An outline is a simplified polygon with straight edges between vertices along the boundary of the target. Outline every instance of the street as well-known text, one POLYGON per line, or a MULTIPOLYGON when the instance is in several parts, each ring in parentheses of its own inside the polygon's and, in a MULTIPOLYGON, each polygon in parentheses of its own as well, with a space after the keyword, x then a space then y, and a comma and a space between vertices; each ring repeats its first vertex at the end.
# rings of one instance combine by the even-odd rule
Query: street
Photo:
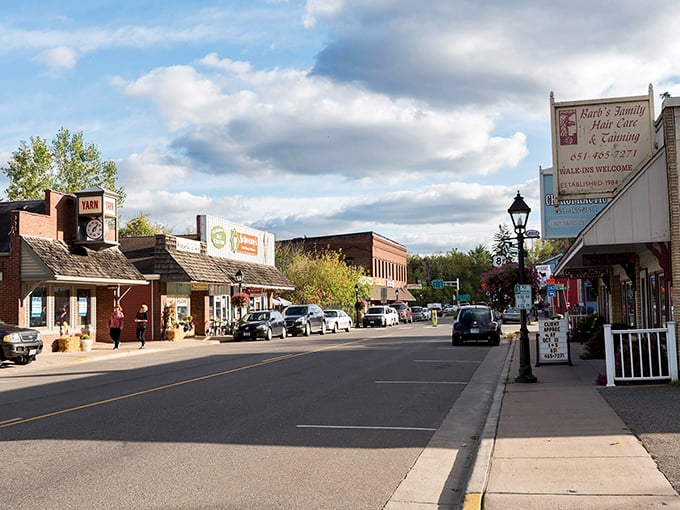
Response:
POLYGON ((427 322, 273 341, 213 343, 199 348, 149 352, 142 355, 45 368, 19 367, 0 371, 0 431, 7 467, 0 483, 3 507, 18 509, 55 508, 238 508, 381 509, 408 473, 488 353, 494 349, 484 345, 450 346, 451 319, 442 319, 436 328, 427 322))

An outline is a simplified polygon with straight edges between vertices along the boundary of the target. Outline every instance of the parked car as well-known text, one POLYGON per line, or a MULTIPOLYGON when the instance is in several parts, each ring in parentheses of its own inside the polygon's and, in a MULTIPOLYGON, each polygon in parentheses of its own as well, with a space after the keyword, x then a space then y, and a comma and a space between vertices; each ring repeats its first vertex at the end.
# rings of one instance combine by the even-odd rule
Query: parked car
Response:
POLYGON ((341 329, 349 332, 353 325, 352 319, 345 311, 336 309, 329 309, 324 311, 326 322, 326 328, 336 334, 341 329))
POLYGON ((512 307, 508 307, 503 311, 501 319, 503 323, 517 322, 518 324, 521 320, 521 314, 520 309, 512 307))
POLYGON ((489 306, 483 305, 468 305, 470 306, 461 307, 452 328, 452 345, 459 345, 466 341, 487 341, 489 345, 499 345, 500 341, 500 324, 494 320, 493 310, 489 306))
POLYGON ((284 319, 280 312, 273 310, 263 310, 249 313, 242 318, 236 325, 233 332, 234 339, 238 340, 248 338, 256 339, 263 338, 270 341, 275 335, 283 339, 287 336, 287 332, 284 319))
POLYGON ((363 327, 370 327, 379 326, 384 327, 398 325, 399 321, 398 315, 395 309, 389 306, 372 306, 367 309, 363 319, 363 327))
POLYGON ((16 364, 21 365, 25 365, 35 360, 37 355, 42 352, 43 347, 43 343, 40 332, 34 329, 10 325, 0 320, 0 361, 12 361, 16 364))
POLYGON ((285 309, 284 316, 287 333, 293 336, 300 334, 307 336, 314 332, 318 332, 322 335, 326 333, 326 324, 323 310, 318 305, 312 304, 307 304, 303 305, 292 305, 285 309))
POLYGON ((402 302, 395 302, 390 306, 398 312, 399 320, 405 323, 413 323, 412 311, 410 307, 406 303, 402 302))
POLYGON ((413 321, 422 321, 427 320, 427 316, 423 307, 419 306, 413 306, 415 307, 411 307, 413 321))

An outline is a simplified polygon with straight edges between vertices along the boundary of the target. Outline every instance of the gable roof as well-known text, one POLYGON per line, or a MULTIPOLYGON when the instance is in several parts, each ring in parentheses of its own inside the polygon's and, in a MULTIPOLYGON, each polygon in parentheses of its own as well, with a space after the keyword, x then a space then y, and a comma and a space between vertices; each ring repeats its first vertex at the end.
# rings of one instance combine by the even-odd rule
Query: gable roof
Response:
POLYGON ((142 285, 147 284, 146 279, 127 259, 117 247, 109 248, 98 251, 81 246, 68 244, 63 241, 32 236, 21 236, 22 243, 21 254, 21 281, 58 281, 81 282, 105 284, 115 284, 142 285))

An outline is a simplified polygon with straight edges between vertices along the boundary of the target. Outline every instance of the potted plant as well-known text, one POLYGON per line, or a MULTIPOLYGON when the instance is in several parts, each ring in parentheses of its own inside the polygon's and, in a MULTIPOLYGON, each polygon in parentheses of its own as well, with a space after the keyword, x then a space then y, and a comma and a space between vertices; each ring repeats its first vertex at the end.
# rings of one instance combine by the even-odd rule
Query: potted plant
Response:
POLYGON ((93 340, 87 333, 83 333, 79 335, 80 337, 80 343, 81 351, 85 352, 93 350, 92 349, 93 344, 93 340))

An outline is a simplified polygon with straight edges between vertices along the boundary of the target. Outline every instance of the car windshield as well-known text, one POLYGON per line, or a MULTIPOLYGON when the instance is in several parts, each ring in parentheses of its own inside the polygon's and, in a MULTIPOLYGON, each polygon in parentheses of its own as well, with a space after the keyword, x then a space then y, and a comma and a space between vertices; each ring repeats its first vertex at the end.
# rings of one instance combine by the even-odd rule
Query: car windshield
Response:
POLYGON ((491 315, 489 309, 470 309, 466 310, 462 310, 459 321, 465 325, 470 324, 476 321, 480 323, 487 323, 491 322, 491 315))
POLYGON ((383 307, 371 307, 367 309, 367 314, 380 314, 385 313, 385 308, 383 307))
POLYGON ((270 318, 270 313, 268 312, 256 312, 246 315, 244 318, 245 321, 262 321, 269 320, 270 318))
POLYGON ((336 311, 332 310, 327 310, 324 312, 325 316, 330 317, 337 317, 338 315, 338 313, 336 311))
POLYGON ((285 315, 289 316, 304 315, 307 313, 307 308, 309 307, 303 306, 291 306, 286 309, 285 314, 285 315))

